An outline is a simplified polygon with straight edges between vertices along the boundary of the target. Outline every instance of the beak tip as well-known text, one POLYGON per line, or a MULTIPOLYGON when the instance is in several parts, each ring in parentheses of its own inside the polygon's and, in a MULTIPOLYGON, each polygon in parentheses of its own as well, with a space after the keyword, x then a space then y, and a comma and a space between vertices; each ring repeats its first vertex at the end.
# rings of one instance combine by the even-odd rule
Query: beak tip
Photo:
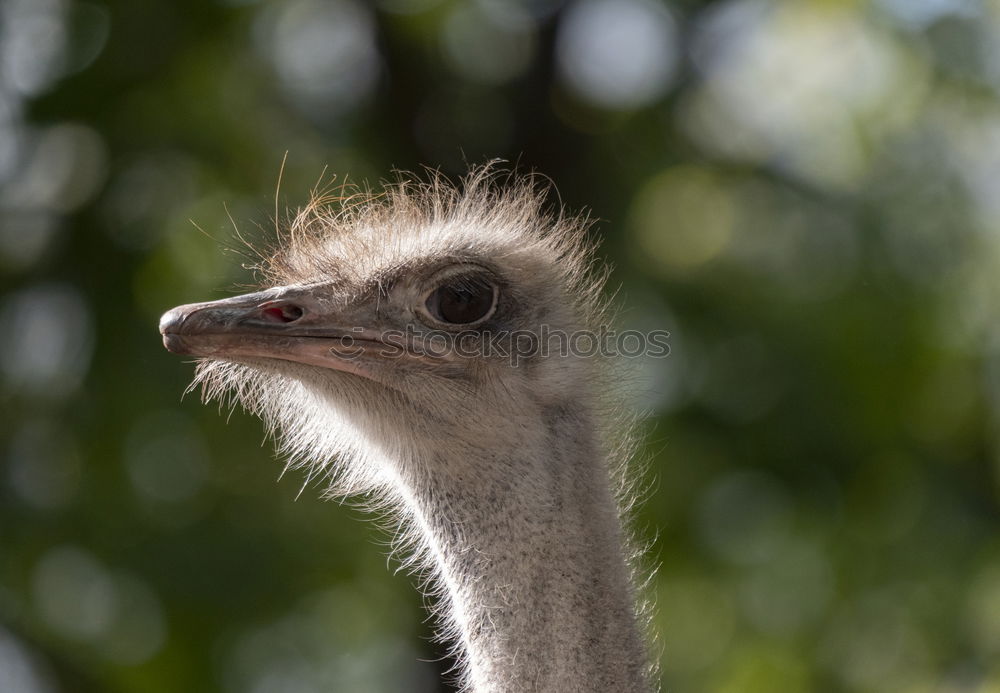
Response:
POLYGON ((183 336, 180 332, 183 324, 190 314, 187 306, 180 306, 172 309, 163 314, 159 322, 159 330, 161 334, 164 347, 172 353, 184 355, 191 353, 183 336))
POLYGON ((182 306, 171 309, 162 315, 159 322, 159 331, 166 338, 171 333, 177 333, 187 315, 187 311, 182 306))

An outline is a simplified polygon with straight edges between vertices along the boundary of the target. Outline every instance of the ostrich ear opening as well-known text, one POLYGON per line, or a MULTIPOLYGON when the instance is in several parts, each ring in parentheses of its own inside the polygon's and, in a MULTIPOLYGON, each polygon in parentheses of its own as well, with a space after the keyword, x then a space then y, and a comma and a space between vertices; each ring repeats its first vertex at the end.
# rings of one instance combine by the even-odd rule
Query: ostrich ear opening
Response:
POLYGON ((176 354, 223 360, 266 358, 297 362, 371 377, 365 362, 389 346, 383 342, 381 332, 365 325, 357 319, 364 311, 316 299, 314 287, 277 287, 267 290, 215 301, 182 305, 169 310, 160 318, 159 329, 166 349, 176 354))

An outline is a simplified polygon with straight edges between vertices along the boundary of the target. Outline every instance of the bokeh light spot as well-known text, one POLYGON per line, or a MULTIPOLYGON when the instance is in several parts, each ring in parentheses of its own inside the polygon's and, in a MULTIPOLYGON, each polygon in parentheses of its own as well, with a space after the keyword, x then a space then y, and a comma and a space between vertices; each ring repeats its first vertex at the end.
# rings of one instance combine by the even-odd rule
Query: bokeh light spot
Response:
POLYGON ((106 177, 107 155, 103 139, 90 127, 72 123, 51 126, 40 132, 31 142, 28 156, 16 180, 6 186, 3 199, 5 204, 15 208, 39 208, 61 213, 72 212, 90 200, 102 187, 106 177))
POLYGON ((34 594, 37 610, 48 626, 61 636, 81 640, 96 640, 105 634, 114 616, 116 594, 112 579, 105 569, 89 552, 77 547, 64 546, 48 550, 37 564, 34 575, 34 594))
POLYGON ((27 288, 10 295, 0 309, 0 320, 5 326, 7 336, 0 346, 3 375, 8 391, 25 393, 50 398, 57 398, 70 394, 78 388, 89 366, 93 342, 93 326, 89 309, 80 293, 73 287, 63 284, 44 284, 27 288))
POLYGON ((654 263, 654 270, 667 275, 682 274, 700 266, 716 257, 730 241, 734 219, 732 202, 724 182, 708 170, 692 167, 676 167, 661 173, 646 183, 636 196, 630 214, 630 225, 636 239, 637 249, 646 257, 644 264, 654 263))
POLYGON ((4 83, 24 95, 30 96, 42 93, 61 75, 64 65, 67 37, 65 18, 67 4, 66 0, 10 0, 0 5, 0 74, 4 83))
POLYGON ((12 634, 0 627, 0 691, 7 693, 56 693, 60 690, 56 686, 50 674, 12 634))
POLYGON ((133 576, 113 574, 87 550, 76 546, 61 546, 48 550, 37 563, 33 577, 34 604, 43 621, 59 636, 85 643, 99 651, 112 662, 131 665, 141 663, 159 651, 166 639, 166 624, 158 598, 143 582, 133 576))
POLYGON ((560 75, 573 90, 595 105, 613 109, 630 109, 647 105, 664 95, 672 83, 677 63, 677 35, 675 23, 663 4, 646 0, 582 0, 568 7, 560 23, 556 48, 560 75))
POLYGON ((442 37, 448 62, 454 71, 472 81, 493 85, 503 84, 523 74, 530 65, 534 54, 534 18, 515 3, 491 3, 487 5, 476 3, 458 4, 444 23, 442 37))
POLYGON ((297 106, 315 117, 345 114, 356 108, 368 97, 375 85, 379 69, 379 57, 375 42, 374 21, 367 6, 352 0, 294 0, 270 8, 261 15, 260 35, 284 88, 297 106))

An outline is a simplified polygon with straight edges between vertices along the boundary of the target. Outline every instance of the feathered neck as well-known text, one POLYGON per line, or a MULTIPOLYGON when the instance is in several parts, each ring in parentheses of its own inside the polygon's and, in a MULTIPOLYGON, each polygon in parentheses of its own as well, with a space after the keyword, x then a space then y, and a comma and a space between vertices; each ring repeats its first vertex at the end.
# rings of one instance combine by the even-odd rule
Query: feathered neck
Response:
POLYGON ((423 564, 432 571, 438 602, 437 613, 463 664, 463 684, 473 693, 649 691, 651 674, 636 613, 634 589, 625 557, 625 542, 605 460, 601 459, 592 423, 586 413, 567 407, 550 407, 538 412, 537 425, 520 431, 519 443, 508 447, 427 443, 394 484, 423 564))

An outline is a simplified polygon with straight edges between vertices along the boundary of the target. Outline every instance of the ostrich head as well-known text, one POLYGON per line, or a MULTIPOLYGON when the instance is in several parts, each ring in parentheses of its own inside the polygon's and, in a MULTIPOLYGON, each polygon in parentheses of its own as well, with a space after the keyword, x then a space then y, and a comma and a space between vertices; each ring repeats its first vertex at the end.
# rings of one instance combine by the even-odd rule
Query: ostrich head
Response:
POLYGON ((461 191, 437 176, 424 183, 407 178, 378 192, 332 197, 317 196, 298 214, 260 265, 267 289, 232 298, 177 307, 163 315, 160 326, 165 346, 172 352, 201 357, 196 378, 209 398, 228 395, 267 421, 291 462, 329 479, 336 495, 393 489, 399 477, 442 472, 426 468, 426 446, 453 448, 446 454, 433 454, 441 466, 461 456, 480 459, 513 446, 532 446, 530 421, 549 420, 567 404, 589 401, 582 389, 592 383, 595 366, 564 354, 543 359, 544 346, 565 347, 567 336, 596 322, 603 276, 592 271, 585 219, 543 213, 544 195, 531 178, 496 184, 492 173, 483 169, 469 176, 461 191))
POLYGON ((230 396, 268 422, 291 461, 328 480, 331 495, 362 494, 392 511, 411 565, 427 571, 442 635, 455 644, 464 683, 477 693, 547 690, 575 692, 648 689, 650 675, 637 621, 624 539, 600 433, 598 360, 563 352, 568 334, 597 325, 604 274, 593 272, 584 219, 545 215, 542 196, 529 178, 494 185, 494 174, 480 169, 459 190, 434 176, 427 184, 406 179, 380 192, 335 201, 318 197, 298 215, 261 266, 268 288, 231 299, 180 306, 163 315, 160 326, 167 349, 201 358, 196 377, 208 398, 230 396))

